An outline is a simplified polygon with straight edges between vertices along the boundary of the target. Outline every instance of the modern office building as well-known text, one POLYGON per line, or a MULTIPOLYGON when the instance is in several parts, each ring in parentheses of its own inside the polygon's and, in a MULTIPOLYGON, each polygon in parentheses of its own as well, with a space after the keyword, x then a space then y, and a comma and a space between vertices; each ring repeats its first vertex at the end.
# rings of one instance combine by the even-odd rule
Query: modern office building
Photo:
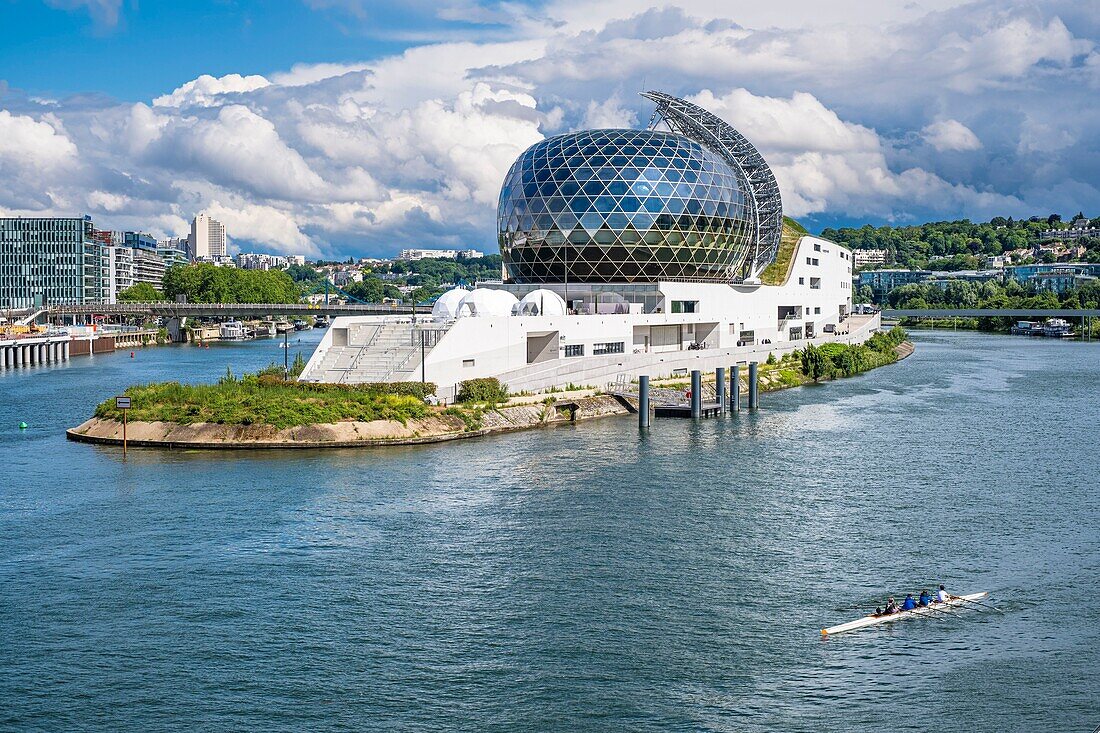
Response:
POLYGON ((36 218, 0 218, 0 309, 12 308, 16 309, 45 304, 79 304, 103 302, 108 298, 110 272, 109 243, 98 240, 91 217, 50 217, 36 218))
POLYGON ((157 248, 158 252, 165 261, 167 266, 184 265, 188 264, 192 258, 189 251, 188 237, 175 237, 157 241, 157 248))
POLYGON ((986 270, 933 271, 920 282, 924 284, 934 285, 944 290, 952 282, 963 282, 979 284, 992 281, 1001 281, 1003 277, 1002 269, 989 269, 986 270))
POLYGON ((535 390, 566 383, 601 384, 647 374, 655 377, 767 358, 768 353, 790 351, 810 340, 863 341, 878 324, 875 316, 851 319, 852 253, 833 242, 783 229, 781 195, 771 170, 752 144, 724 121, 693 104, 662 93, 645 93, 658 106, 650 130, 588 130, 549 138, 524 151, 505 176, 499 202, 497 236, 503 262, 504 282, 448 291, 435 302, 431 316, 370 316, 337 318, 306 365, 302 380, 332 382, 407 381, 423 379, 436 383, 441 396, 450 397, 465 378, 498 377, 513 390, 535 390), (784 270, 764 284, 760 275, 776 258, 782 236, 793 239, 794 253, 784 270))
POLYGON ((1070 262, 1072 263, 1045 263, 1004 267, 1004 274, 1006 281, 1013 280, 1027 287, 1040 291, 1050 291, 1060 294, 1096 281, 1100 276, 1100 263, 1070 262))
POLYGON ((263 253, 239 253, 236 257, 236 266, 241 269, 252 270, 261 270, 286 269, 289 264, 288 258, 284 256, 280 256, 263 253))
POLYGON ((113 304, 119 302, 119 295, 134 284, 133 275, 133 249, 123 244, 112 244, 108 249, 108 287, 107 302, 113 304))
POLYGON ((932 275, 932 271, 924 270, 886 269, 882 270, 865 271, 858 274, 858 287, 869 286, 873 292, 876 302, 880 302, 883 297, 892 290, 903 285, 916 284, 920 283, 932 275))
POLYGON ((206 213, 200 213, 193 219, 188 240, 188 249, 192 260, 222 257, 227 256, 227 240, 225 226, 220 222, 211 218, 206 213))
POLYGON ((162 288, 164 275, 167 269, 167 264, 159 249, 155 238, 147 234, 139 232, 123 232, 123 243, 131 249, 133 258, 133 284, 147 283, 158 289, 162 288))
POLYGON ((482 252, 472 249, 461 250, 449 249, 402 249, 398 257, 401 260, 412 261, 424 259, 471 259, 480 258, 484 256, 482 252))
POLYGON ((1004 271, 1005 279, 1015 281, 1025 285, 1036 275, 1058 271, 1071 271, 1078 274, 1094 276, 1100 276, 1100 263, 1068 262, 1066 263, 1041 263, 1026 265, 1005 266, 1004 271))
POLYGON ((887 262, 888 252, 884 249, 854 249, 852 252, 854 265, 857 270, 867 266, 873 266, 882 265, 887 262))

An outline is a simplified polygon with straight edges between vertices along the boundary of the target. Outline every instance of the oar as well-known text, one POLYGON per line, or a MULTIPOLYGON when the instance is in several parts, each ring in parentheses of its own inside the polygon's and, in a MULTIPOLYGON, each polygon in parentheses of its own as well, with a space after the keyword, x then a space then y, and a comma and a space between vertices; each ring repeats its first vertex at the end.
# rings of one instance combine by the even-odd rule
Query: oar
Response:
POLYGON ((928 609, 934 613, 939 614, 945 616, 952 617, 955 615, 944 610, 932 607, 930 604, 926 606, 919 606, 913 610, 928 609))
POLYGON ((967 599, 961 596, 957 596, 949 595, 949 599, 950 598, 958 600, 993 610, 1003 614, 1004 611, 994 606, 978 602, 973 600, 967 599))

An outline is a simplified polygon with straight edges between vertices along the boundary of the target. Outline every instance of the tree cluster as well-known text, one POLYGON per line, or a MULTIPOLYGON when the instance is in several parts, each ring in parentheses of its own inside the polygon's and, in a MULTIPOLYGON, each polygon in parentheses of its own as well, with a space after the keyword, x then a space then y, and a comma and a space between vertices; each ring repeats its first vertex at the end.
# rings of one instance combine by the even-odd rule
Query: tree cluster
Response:
POLYGON ((1026 288, 1012 279, 1003 285, 996 282, 973 283, 964 281, 949 281, 945 288, 930 284, 911 284, 895 288, 885 298, 892 308, 905 309, 978 308, 1015 309, 1065 309, 1096 308, 1100 302, 1100 282, 1091 282, 1077 289, 1067 291, 1060 296, 1051 291, 1037 292, 1026 288))
POLYGON ((840 343, 826 343, 820 346, 809 344, 799 353, 803 375, 815 381, 843 376, 851 376, 897 360, 896 346, 900 345, 908 336, 902 327, 895 326, 888 332, 875 334, 862 344, 848 345, 840 343))
POLYGON ((142 282, 134 285, 120 292, 117 297, 120 302, 135 302, 144 303, 155 302, 164 300, 164 295, 152 285, 148 283, 142 282))
POLYGON ((247 270, 217 266, 209 263, 170 267, 165 274, 163 282, 164 296, 173 301, 179 296, 186 296, 187 302, 206 303, 294 303, 300 301, 301 291, 287 272, 279 270, 247 270))

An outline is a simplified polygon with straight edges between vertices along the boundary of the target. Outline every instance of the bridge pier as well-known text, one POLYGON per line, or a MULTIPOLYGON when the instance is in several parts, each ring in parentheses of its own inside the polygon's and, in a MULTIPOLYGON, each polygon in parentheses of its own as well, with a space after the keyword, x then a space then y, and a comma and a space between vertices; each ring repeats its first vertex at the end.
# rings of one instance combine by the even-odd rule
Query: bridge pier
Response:
POLYGON ((715 371, 715 378, 716 400, 718 404, 718 413, 724 416, 726 409, 726 391, 727 387, 726 376, 726 369, 723 367, 717 367, 715 371))
POLYGON ((757 410, 759 406, 758 381, 758 362, 753 361, 749 365, 749 410, 757 410))
POLYGON ((180 343, 186 340, 186 333, 185 329, 186 321, 186 317, 173 317, 166 320, 166 327, 171 341, 175 343, 180 343))
POLYGON ((690 402, 691 417, 696 419, 701 417, 701 370, 692 370, 690 383, 691 387, 690 402))
POLYGON ((741 408, 740 397, 740 365, 736 364, 730 368, 731 375, 730 388, 730 408, 731 412, 739 412, 741 408))

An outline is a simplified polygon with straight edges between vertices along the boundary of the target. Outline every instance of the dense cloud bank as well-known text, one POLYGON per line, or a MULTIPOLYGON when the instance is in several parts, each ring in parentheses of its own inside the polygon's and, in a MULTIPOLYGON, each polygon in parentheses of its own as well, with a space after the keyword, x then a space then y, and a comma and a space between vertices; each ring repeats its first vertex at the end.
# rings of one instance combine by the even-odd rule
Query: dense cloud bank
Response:
POLYGON ((1100 85, 1099 20, 1086 3, 935 2, 890 12, 886 3, 839 2, 833 18, 810 18, 811 4, 782 0, 768 12, 731 10, 715 18, 713 2, 656 8, 631 0, 598 5, 562 0, 527 10, 510 5, 452 8, 440 12, 484 17, 497 32, 413 47, 402 54, 356 64, 302 65, 264 75, 202 76, 150 100, 124 102, 91 95, 51 101, 0 85, 0 211, 24 215, 89 213, 110 228, 143 228, 161 236, 184 233, 191 214, 203 208, 224 221, 241 245, 316 255, 391 253, 403 246, 470 246, 492 250, 496 199, 503 174, 521 150, 547 135, 587 126, 633 126, 647 123, 652 106, 636 95, 643 85, 685 96, 729 120, 756 144, 776 170, 789 215, 896 221, 1099 210, 1100 107, 1092 103, 1100 85))

